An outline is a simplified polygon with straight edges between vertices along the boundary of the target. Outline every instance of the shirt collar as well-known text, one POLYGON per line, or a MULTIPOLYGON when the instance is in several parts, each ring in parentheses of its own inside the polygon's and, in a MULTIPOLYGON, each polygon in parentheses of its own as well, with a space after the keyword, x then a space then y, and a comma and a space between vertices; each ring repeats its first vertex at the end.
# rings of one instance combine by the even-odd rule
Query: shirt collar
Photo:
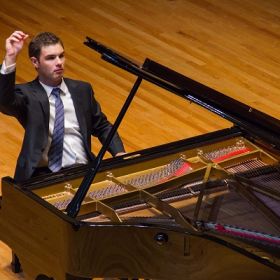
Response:
POLYGON ((39 81, 41 85, 42 85, 46 92, 48 97, 49 98, 54 87, 55 88, 60 88, 61 92, 61 94, 65 95, 67 91, 67 87, 64 81, 64 80, 63 78, 61 84, 55 87, 49 86, 40 81, 39 81))

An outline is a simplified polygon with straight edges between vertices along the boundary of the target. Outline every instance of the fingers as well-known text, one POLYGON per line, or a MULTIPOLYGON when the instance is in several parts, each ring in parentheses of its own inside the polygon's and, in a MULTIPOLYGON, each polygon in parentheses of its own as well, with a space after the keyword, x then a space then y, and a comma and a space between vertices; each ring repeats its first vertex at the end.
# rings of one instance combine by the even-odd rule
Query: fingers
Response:
POLYGON ((12 43, 13 42, 17 42, 24 41, 27 37, 28 39, 28 34, 23 33, 25 32, 20 31, 16 31, 14 32, 13 32, 9 38, 6 40, 8 40, 12 43))

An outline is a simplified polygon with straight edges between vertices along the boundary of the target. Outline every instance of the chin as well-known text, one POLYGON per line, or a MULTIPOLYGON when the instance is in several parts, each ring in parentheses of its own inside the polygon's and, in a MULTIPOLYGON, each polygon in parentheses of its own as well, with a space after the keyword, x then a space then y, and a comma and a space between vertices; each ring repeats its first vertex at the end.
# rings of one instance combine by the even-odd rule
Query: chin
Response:
POLYGON ((61 81, 63 77, 63 75, 56 75, 54 78, 55 81, 61 81))
POLYGON ((59 85, 61 83, 62 79, 62 77, 57 77, 53 78, 50 82, 50 84, 54 85, 55 86, 59 85))

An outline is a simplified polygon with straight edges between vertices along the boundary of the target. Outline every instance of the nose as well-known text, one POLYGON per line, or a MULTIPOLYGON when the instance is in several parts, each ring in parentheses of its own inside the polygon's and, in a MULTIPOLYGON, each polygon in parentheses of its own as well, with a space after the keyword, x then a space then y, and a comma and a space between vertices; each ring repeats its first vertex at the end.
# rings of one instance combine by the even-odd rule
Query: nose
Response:
POLYGON ((63 59, 58 56, 57 56, 56 60, 56 64, 61 65, 63 63, 63 59))

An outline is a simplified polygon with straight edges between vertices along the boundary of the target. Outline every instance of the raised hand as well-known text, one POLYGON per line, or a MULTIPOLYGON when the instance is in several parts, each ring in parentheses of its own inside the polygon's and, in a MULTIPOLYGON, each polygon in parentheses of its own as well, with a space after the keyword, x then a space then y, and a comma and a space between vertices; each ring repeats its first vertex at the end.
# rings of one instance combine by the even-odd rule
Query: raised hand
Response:
POLYGON ((28 36, 28 35, 21 31, 14 31, 6 40, 6 51, 5 62, 6 66, 8 66, 15 63, 16 62, 16 58, 19 53, 22 49, 24 44, 24 42, 28 36))

